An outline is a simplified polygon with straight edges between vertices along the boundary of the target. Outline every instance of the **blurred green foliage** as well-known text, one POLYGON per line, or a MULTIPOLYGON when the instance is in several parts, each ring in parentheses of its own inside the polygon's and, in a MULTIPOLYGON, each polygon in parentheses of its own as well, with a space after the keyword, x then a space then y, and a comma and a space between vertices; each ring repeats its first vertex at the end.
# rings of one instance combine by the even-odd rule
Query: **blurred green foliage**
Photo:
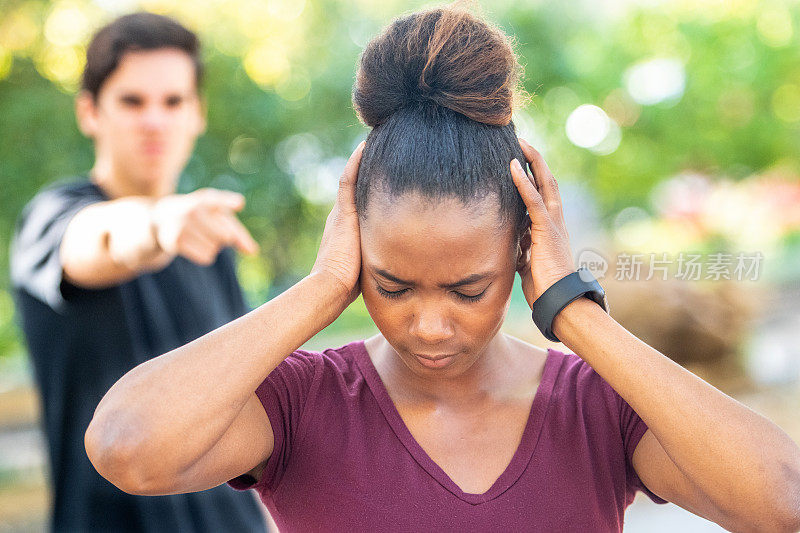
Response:
MULTIPOLYGON (((350 94, 358 55, 365 42, 394 16, 423 6, 422 2, 205 0, 189 3, 165 0, 135 2, 0 0, 0 245, 0 357, 20 351, 21 345, 13 317, 8 278, 8 250, 16 216, 40 187, 58 178, 85 173, 92 165, 92 145, 78 133, 73 116, 73 97, 90 33, 123 10, 142 8, 173 15, 199 32, 208 68, 204 92, 209 111, 208 132, 200 139, 180 186, 182 191, 208 185, 243 192, 249 200, 242 219, 262 245, 261 258, 241 262, 241 279, 254 305, 278 293, 309 271, 338 174, 353 147, 367 134, 351 109, 350 94)), ((800 123, 800 22, 797 2, 741 0, 726 2, 660 1, 641 8, 627 2, 515 2, 504 0, 483 4, 485 15, 514 37, 525 72, 525 88, 535 96, 515 119, 521 133, 539 147, 560 179, 581 181, 594 194, 605 222, 626 205, 647 207, 653 185, 686 170, 737 179, 778 167, 796 176, 800 123), (568 135, 567 120, 583 103, 600 107, 612 121, 605 145, 586 150, 568 135), (645 71, 643 95, 637 94, 635 66, 656 59, 670 60, 678 71, 645 71), (664 87, 675 89, 670 94, 657 96, 664 87)), ((370 322, 363 306, 356 306, 341 320, 342 328, 368 329, 370 322)), ((578 138, 592 124, 576 122, 578 138)))

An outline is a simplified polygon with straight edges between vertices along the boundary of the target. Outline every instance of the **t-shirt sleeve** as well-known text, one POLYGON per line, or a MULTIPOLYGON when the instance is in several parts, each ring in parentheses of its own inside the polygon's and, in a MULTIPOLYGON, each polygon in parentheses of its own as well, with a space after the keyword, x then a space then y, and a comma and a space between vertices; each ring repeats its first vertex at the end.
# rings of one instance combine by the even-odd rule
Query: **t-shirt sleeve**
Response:
POLYGON ((639 442, 648 429, 647 425, 622 397, 616 394, 620 408, 620 424, 625 450, 626 460, 627 484, 629 489, 633 494, 637 491, 642 491, 654 502, 660 504, 669 503, 661 498, 648 489, 640 479, 635 470, 632 463, 633 454, 639 442))
POLYGON ((78 212, 89 205, 103 200, 101 196, 70 192, 69 188, 62 187, 46 190, 40 193, 27 205, 18 221, 11 252, 11 276, 14 287, 24 291, 56 310, 62 310, 71 287, 64 281, 60 253, 60 246, 68 224, 78 212))
POLYGON ((254 488, 260 493, 264 491, 272 492, 277 488, 292 457, 291 453, 297 441, 302 437, 305 408, 307 399, 319 385, 322 371, 322 354, 298 350, 288 357, 271 372, 255 391, 265 410, 270 422, 274 437, 273 451, 267 462, 258 482, 251 476, 243 475, 228 481, 230 486, 238 490, 254 488))

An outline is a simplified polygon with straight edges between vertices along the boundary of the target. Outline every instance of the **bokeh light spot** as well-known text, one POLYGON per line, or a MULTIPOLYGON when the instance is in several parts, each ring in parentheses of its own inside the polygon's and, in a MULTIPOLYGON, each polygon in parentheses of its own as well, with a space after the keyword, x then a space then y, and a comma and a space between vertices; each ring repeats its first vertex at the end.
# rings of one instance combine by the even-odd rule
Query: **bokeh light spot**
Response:
POLYGON ((668 100, 678 100, 684 94, 686 79, 685 70, 681 61, 673 58, 658 58, 636 64, 627 69, 624 76, 626 89, 633 99, 638 103, 644 105, 653 105, 668 100))
POLYGON ((273 17, 283 21, 291 21, 299 17, 302 13, 305 7, 305 0, 271 0, 265 4, 267 4, 269 14, 273 17))
POLYGON ((82 43, 87 38, 88 26, 88 22, 84 14, 77 7, 56 7, 47 18, 44 27, 44 34, 46 39, 53 45, 65 47, 82 43))
POLYGON ((264 149, 260 142, 256 139, 248 136, 240 135, 233 140, 229 148, 228 158, 231 168, 238 173, 243 174, 255 174, 262 168, 264 160, 264 149))
POLYGON ((793 34, 791 15, 786 9, 775 6, 764 10, 759 17, 756 25, 760 37, 763 42, 769 46, 776 48, 786 46, 791 42, 793 34))
POLYGON ((30 10, 23 7, 6 16, 0 25, 0 46, 12 51, 24 51, 31 47, 39 34, 39 30, 34 15, 30 10))
POLYGON ((800 118, 800 89, 797 85, 791 84, 785 84, 776 89, 772 97, 772 106, 774 115, 781 120, 787 122, 797 122, 800 118))
POLYGON ((623 89, 615 89, 607 96, 603 102, 603 107, 607 112, 610 118, 619 125, 625 127, 633 126, 637 121, 641 113, 641 108, 623 89))
POLYGON ((309 167, 294 175, 294 182, 297 189, 304 198, 313 203, 320 204, 327 204, 333 202, 337 194, 340 176, 347 160, 340 157, 336 157, 327 160, 318 165, 309 167))
POLYGON ((303 133, 294 135, 280 142, 277 146, 275 150, 276 163, 283 172, 289 175, 294 175, 312 166, 317 165, 322 158, 323 152, 321 145, 317 137, 310 133, 303 133))
POLYGON ((269 87, 273 86, 284 78, 288 73, 290 67, 289 62, 283 47, 273 41, 268 41, 251 49, 244 57, 244 68, 250 78, 256 83, 264 87, 269 87))
POLYGON ((47 45, 40 53, 37 58, 37 68, 43 76, 55 82, 68 91, 72 91, 76 89, 85 61, 85 50, 81 47, 62 47, 47 45))
POLYGON ((569 140, 575 145, 584 148, 591 148, 600 145, 607 137, 611 129, 611 121, 605 112, 600 108, 593 105, 585 104, 576 108, 568 117, 566 123, 566 134, 569 140))
POLYGON ((292 69, 291 74, 278 83, 275 88, 278 95, 286 101, 295 102, 303 99, 309 92, 311 87, 311 83, 308 76, 302 71, 298 69, 292 69))

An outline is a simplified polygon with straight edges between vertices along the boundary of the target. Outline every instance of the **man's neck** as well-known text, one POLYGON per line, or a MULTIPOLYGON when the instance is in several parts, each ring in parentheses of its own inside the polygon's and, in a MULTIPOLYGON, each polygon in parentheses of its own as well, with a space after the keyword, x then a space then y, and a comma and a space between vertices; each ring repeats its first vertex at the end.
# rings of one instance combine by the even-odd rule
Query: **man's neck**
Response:
POLYGON ((101 188, 107 196, 113 199, 131 196, 143 196, 153 198, 159 198, 174 193, 174 186, 177 182, 177 178, 166 183, 162 180, 142 181, 131 179, 123 169, 115 166, 111 160, 98 158, 89 173, 91 181, 101 188))

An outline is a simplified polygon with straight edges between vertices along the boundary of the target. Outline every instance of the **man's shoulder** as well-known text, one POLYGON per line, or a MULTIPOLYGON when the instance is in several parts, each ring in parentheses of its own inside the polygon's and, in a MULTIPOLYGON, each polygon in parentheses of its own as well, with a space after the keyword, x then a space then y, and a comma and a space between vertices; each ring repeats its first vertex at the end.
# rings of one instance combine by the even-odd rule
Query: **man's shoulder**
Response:
POLYGON ((44 200, 59 198, 67 200, 70 199, 79 199, 89 197, 103 198, 102 191, 85 176, 79 176, 64 177, 57 179, 50 183, 42 187, 28 204, 30 206, 39 203, 44 200))
POLYGON ((22 222, 33 212, 43 211, 54 216, 73 205, 105 200, 101 190, 84 176, 76 176, 74 177, 61 178, 42 187, 25 206, 19 216, 22 222))

